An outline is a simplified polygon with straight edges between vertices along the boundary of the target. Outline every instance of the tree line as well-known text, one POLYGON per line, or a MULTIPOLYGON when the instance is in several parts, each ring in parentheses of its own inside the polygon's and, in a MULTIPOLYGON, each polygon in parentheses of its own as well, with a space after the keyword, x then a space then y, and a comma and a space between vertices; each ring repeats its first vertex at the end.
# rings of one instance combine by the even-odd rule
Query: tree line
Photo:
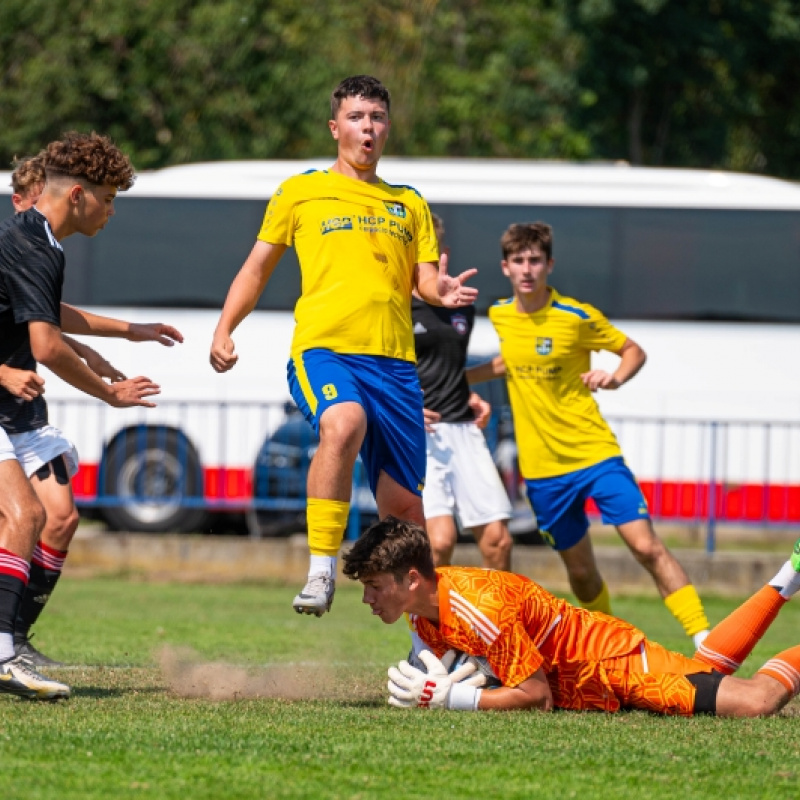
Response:
POLYGON ((313 157, 333 153, 327 126, 329 92, 343 76, 360 73, 376 74, 391 90, 393 128, 387 153, 391 155, 624 160, 637 164, 729 169, 800 179, 800 99, 793 84, 800 72, 800 3, 796 0, 362 0, 306 0, 90 0, 2 0, 0 14, 0 168, 7 168, 13 157, 32 153, 67 129, 95 130, 108 134, 131 155, 138 170, 203 160, 313 157))

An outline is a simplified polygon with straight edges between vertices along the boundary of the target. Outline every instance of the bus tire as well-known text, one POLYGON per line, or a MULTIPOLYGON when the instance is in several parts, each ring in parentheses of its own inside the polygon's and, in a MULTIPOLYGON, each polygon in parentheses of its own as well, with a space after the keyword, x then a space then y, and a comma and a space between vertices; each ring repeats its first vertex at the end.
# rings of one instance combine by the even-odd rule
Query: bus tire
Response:
POLYGON ((203 499, 203 475, 200 460, 194 447, 180 431, 164 426, 139 426, 121 432, 113 439, 105 451, 101 471, 101 488, 104 518, 113 530, 154 533, 179 533, 197 531, 207 525, 209 514, 202 508, 184 505, 187 500, 197 503, 203 499))

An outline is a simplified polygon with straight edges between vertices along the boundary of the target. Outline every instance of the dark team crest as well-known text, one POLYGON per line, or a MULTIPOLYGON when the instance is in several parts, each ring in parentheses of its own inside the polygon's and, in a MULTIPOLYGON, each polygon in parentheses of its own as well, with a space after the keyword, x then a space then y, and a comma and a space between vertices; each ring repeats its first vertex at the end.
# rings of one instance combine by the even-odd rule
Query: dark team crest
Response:
POLYGON ((466 317, 462 314, 454 314, 451 318, 451 323, 452 325, 460 335, 466 335, 468 332, 468 322, 466 317))
POLYGON ((394 216, 401 218, 406 218, 406 209, 402 203, 395 203, 385 202, 384 204, 388 212, 394 216))
POLYGON ((549 337, 537 337, 536 344, 536 350, 537 354, 545 356, 551 354, 553 345, 553 340, 549 337))

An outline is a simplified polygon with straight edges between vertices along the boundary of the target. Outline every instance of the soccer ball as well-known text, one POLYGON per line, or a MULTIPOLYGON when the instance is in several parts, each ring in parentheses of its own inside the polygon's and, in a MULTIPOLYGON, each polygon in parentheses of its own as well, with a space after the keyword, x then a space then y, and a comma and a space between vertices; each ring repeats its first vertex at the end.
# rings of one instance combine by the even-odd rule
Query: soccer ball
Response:
POLYGON ((452 672, 466 663, 472 663, 476 664, 478 671, 482 673, 486 678, 486 682, 484 688, 488 689, 500 687, 502 683, 492 669, 487 659, 481 656, 475 656, 459 651, 449 671, 452 672))

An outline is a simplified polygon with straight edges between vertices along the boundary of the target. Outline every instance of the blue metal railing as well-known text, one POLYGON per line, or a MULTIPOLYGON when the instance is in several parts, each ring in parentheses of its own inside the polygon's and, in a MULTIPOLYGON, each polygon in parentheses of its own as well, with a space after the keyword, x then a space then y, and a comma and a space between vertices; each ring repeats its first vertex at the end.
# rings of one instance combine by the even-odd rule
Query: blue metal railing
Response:
MULTIPOLYGON (((160 525, 185 526, 201 512, 227 510, 248 513, 254 531, 270 532, 302 525, 306 503, 305 486, 308 467, 318 442, 313 432, 301 416, 284 405, 252 402, 162 402, 155 410, 113 410, 91 400, 50 401, 51 422, 76 440, 83 468, 73 483, 78 504, 120 517, 135 529, 158 530, 160 525)), ((800 528, 800 421, 720 421, 610 416, 610 421, 627 461, 639 479, 654 521, 704 527, 707 551, 714 552, 719 527, 723 524, 800 528)), ((535 525, 521 485, 510 413, 507 406, 498 406, 485 434, 516 510, 511 529, 535 525)), ((361 463, 357 462, 348 535, 352 538, 377 515, 361 463)))

